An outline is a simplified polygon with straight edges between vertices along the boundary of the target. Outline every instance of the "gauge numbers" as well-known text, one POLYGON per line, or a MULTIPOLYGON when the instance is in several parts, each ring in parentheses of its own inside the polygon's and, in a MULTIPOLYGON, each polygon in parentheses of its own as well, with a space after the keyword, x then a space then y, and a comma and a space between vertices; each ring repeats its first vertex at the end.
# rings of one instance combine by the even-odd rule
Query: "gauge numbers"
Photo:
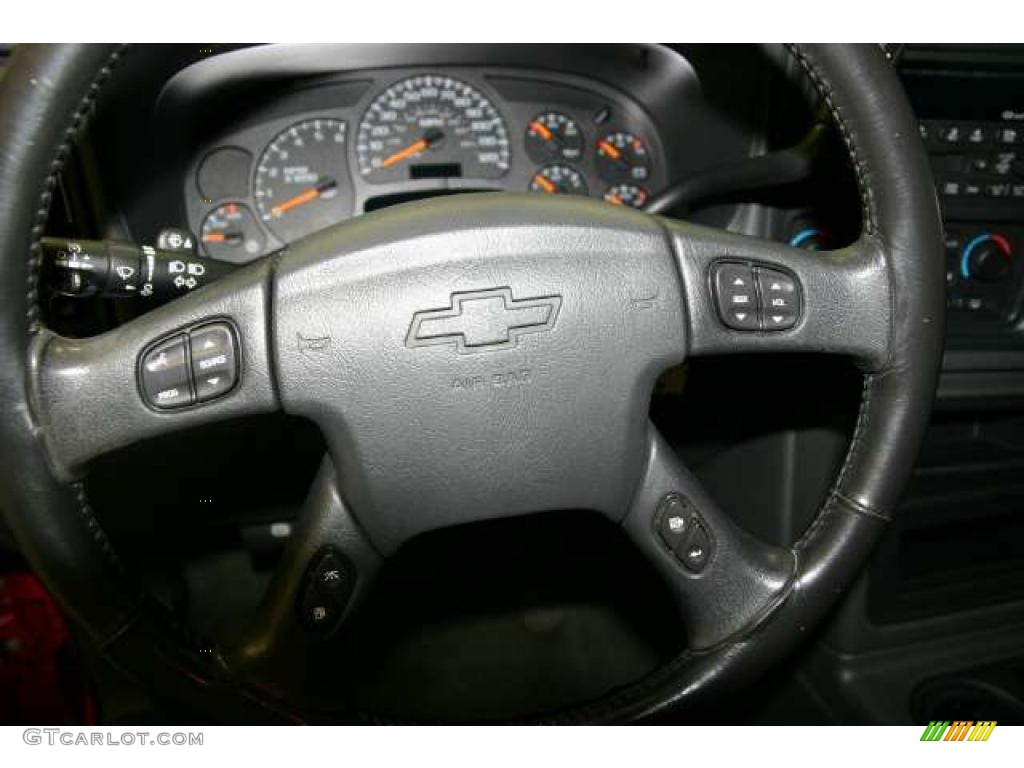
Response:
POLYGON ((609 187, 604 194, 604 200, 612 204, 640 209, 645 205, 649 197, 648 192, 642 187, 632 184, 619 184, 609 187))
POLYGON ((369 106, 358 128, 356 143, 356 155, 360 174, 368 181, 376 183, 401 181, 409 179, 459 177, 493 179, 505 175, 510 163, 509 139, 505 122, 490 100, 473 87, 457 79, 439 75, 420 75, 405 79, 386 89, 369 106))
POLYGON ((271 141, 262 154, 256 168, 253 194, 260 219, 280 241, 288 243, 347 218, 353 213, 346 158, 346 125, 342 121, 325 118, 316 118, 296 123, 280 133, 271 141))
POLYGON ((562 164, 552 164, 539 169, 532 178, 529 187, 530 191, 539 192, 547 194, 569 194, 586 196, 588 193, 585 181, 581 173, 573 167, 562 164))

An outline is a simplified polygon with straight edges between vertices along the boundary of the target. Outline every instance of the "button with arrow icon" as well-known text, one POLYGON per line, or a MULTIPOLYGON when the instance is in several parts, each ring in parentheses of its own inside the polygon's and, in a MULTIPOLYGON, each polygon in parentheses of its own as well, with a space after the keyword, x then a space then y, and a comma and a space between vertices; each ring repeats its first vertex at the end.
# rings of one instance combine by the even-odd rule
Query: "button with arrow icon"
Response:
POLYGON ((796 323, 800 310, 800 298, 796 280, 788 274, 776 269, 757 267, 758 286, 763 310, 763 329, 768 330, 785 330, 793 327, 796 323))
POLYGON ((759 324, 757 306, 757 299, 752 268, 748 264, 727 262, 716 265, 714 276, 715 291, 719 315, 726 326, 736 330, 758 330, 759 324))
POLYGON ((197 402, 205 402, 225 394, 233 388, 238 378, 238 370, 236 348, 233 329, 226 323, 213 323, 194 330, 190 334, 190 349, 197 402))

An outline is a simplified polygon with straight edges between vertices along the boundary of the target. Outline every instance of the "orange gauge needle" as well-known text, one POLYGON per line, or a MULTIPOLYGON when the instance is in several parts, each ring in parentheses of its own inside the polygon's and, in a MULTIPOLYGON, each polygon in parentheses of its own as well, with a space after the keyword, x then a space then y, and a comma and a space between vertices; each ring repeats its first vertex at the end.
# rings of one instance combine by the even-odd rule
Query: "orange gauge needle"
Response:
POLYGON ((549 141, 553 140, 553 133, 543 124, 535 120, 530 123, 529 126, 532 130, 539 134, 544 140, 549 141))
POLYGON ((534 176, 534 180, 546 193, 557 193, 557 186, 551 181, 545 177, 539 174, 534 176))
POLYGON ((437 129, 431 129, 426 132, 423 137, 404 148, 397 151, 386 157, 381 163, 381 168, 388 168, 400 162, 418 154, 426 150, 443 138, 443 132, 437 129))
POLYGON ((624 204, 623 200, 618 196, 613 194, 609 194, 605 198, 607 202, 620 206, 624 204))
POLYGON ((242 241, 242 234, 238 232, 209 232, 202 236, 203 242, 212 243, 225 243, 233 245, 242 241))
POLYGON ((314 186, 271 208, 271 214, 275 216, 280 216, 286 212, 298 207, 318 198, 323 194, 336 186, 336 182, 332 179, 325 179, 314 186))
POLYGON ((428 143, 426 139, 420 139, 412 144, 390 155, 382 161, 381 167, 387 168, 423 151, 428 148, 428 143))
POLYGON ((598 148, 614 160, 619 160, 621 157, 621 151, 613 145, 606 141, 603 140, 598 143, 598 148))

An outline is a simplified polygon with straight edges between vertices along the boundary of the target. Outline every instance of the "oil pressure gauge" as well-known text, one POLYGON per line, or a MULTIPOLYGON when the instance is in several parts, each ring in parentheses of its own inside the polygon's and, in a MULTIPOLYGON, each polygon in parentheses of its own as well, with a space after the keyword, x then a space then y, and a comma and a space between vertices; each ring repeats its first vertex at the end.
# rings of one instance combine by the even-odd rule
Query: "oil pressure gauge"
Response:
POLYGON ((547 112, 537 116, 527 125, 525 143, 528 155, 535 163, 543 163, 560 160, 575 161, 579 160, 583 153, 583 136, 577 123, 567 115, 557 112, 547 112))

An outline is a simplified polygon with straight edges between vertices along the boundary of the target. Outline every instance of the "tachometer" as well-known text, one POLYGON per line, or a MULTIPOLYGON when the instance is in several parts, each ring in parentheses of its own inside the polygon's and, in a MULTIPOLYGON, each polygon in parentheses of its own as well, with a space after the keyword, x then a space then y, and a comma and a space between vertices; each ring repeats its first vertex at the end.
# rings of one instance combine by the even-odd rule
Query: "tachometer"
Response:
POLYGON ((377 183, 415 178, 459 177, 491 179, 501 177, 509 169, 510 157, 508 133, 504 120, 486 96, 462 81, 442 75, 418 75, 398 82, 376 97, 365 113, 357 131, 356 152, 360 174, 369 181, 377 183))
POLYGON ((346 218, 353 213, 345 152, 346 124, 334 119, 321 118, 305 120, 289 127, 276 136, 263 152, 256 167, 254 195, 260 218, 279 240, 288 243, 346 218))

